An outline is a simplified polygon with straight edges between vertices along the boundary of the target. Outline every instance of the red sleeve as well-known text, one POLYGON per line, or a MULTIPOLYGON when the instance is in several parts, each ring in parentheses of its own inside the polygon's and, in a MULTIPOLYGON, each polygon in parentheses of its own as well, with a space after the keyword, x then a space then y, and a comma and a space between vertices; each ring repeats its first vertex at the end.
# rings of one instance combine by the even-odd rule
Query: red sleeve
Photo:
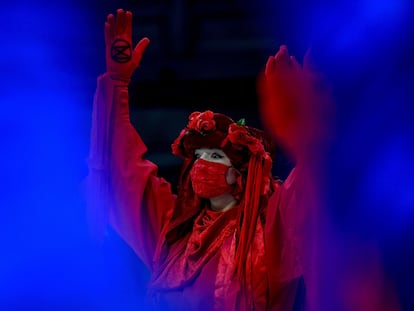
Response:
POLYGON ((314 304, 318 296, 318 271, 317 266, 321 259, 321 237, 324 231, 325 220, 324 203, 321 197, 321 190, 322 178, 318 170, 317 161, 311 161, 310 156, 307 162, 300 162, 292 171, 286 180, 278 189, 269 202, 265 233, 267 260, 271 277, 276 283, 273 284, 275 290, 289 280, 303 275, 306 288, 306 299, 309 309, 314 304))
POLYGON ((289 176, 283 184, 276 187, 276 191, 270 198, 266 217, 265 234, 265 238, 266 256, 269 263, 269 272, 274 280, 278 280, 278 282, 284 282, 289 281, 300 276, 302 272, 300 254, 298 248, 298 229, 297 225, 300 220, 301 215, 296 209, 298 205, 296 189, 296 171, 294 168, 289 176))
POLYGON ((282 305, 281 302, 288 305, 293 305, 296 295, 296 287, 297 279, 303 274, 302 267, 301 254, 299 249, 298 230, 298 226, 301 216, 297 209, 298 205, 297 199, 296 174, 296 169, 293 169, 289 176, 283 184, 276 187, 276 191, 270 198, 266 216, 265 233, 265 257, 269 280, 269 291, 270 305, 274 306, 274 310, 278 310, 277 306, 282 305))
POLYGON ((131 123, 129 117, 128 81, 113 80, 106 74, 98 78, 98 85, 94 102, 91 138, 91 145, 88 182, 88 196, 92 198, 92 208, 91 215, 95 213, 94 218, 98 218, 98 226, 105 226, 108 222, 133 249, 145 264, 151 269, 154 250, 162 227, 165 223, 174 205, 175 197, 172 193, 168 182, 161 178, 157 177, 157 166, 143 157, 147 150, 145 145, 131 123))

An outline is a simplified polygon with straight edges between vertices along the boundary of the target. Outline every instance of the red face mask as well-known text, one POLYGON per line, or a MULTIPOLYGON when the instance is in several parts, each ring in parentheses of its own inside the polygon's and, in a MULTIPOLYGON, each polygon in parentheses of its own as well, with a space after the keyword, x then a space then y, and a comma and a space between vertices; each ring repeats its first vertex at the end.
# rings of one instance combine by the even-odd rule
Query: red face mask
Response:
POLYGON ((207 161, 203 159, 198 159, 194 164, 190 172, 190 175, 194 191, 199 197, 204 198, 211 198, 216 197, 230 190, 231 186, 227 182, 226 177, 229 166, 221 163, 207 161))

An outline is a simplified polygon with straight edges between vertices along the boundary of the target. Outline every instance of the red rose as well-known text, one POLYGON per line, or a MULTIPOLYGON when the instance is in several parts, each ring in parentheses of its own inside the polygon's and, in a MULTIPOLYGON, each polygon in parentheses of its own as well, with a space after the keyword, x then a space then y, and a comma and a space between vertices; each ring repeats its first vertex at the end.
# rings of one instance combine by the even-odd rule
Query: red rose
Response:
POLYGON ((244 126, 238 125, 234 123, 229 126, 228 135, 228 140, 234 145, 239 145, 247 147, 250 151, 251 153, 255 154, 260 153, 264 153, 264 147, 262 143, 256 138, 250 135, 249 134, 244 126))
POLYGON ((187 127, 190 129, 194 130, 196 129, 196 125, 198 120, 198 117, 201 113, 197 111, 192 113, 191 113, 189 117, 189 121, 187 127))
POLYGON ((244 145, 247 139, 247 131, 245 127, 238 125, 235 123, 231 123, 228 130, 228 137, 231 143, 232 142, 234 144, 240 144, 244 145))
POLYGON ((214 114, 213 112, 208 110, 202 113, 198 112, 193 112, 189 117, 189 122, 187 126, 190 129, 195 130, 200 133, 206 133, 204 132, 214 131, 216 128, 216 123, 214 119, 214 114))

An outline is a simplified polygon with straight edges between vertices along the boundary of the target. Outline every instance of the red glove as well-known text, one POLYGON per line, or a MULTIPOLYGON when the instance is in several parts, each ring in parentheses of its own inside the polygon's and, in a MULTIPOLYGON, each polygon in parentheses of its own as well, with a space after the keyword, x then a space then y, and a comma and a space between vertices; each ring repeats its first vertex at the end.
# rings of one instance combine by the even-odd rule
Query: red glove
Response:
POLYGON ((308 152, 308 147, 319 146, 333 133, 331 127, 333 115, 332 111, 333 107, 329 89, 319 73, 312 69, 309 52, 305 55, 303 69, 293 56, 289 56, 287 46, 281 46, 275 56, 270 56, 267 62, 265 71, 259 80, 259 105, 261 117, 264 124, 275 136, 281 145, 285 147, 286 151, 296 158, 308 152))
POLYGON ((145 36, 132 50, 132 14, 129 10, 125 12, 123 9, 117 9, 116 20, 113 15, 109 14, 105 23, 106 64, 107 66, 107 71, 113 79, 129 80, 133 73, 139 65, 143 54, 150 41, 145 36))

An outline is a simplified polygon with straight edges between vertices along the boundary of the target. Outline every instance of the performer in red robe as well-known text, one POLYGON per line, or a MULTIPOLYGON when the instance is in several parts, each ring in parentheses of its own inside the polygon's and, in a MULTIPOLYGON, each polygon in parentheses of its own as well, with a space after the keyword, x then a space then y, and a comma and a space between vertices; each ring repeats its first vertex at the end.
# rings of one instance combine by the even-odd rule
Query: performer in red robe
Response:
MULTIPOLYGON (((90 212, 101 231, 109 223, 131 247, 152 273, 148 290, 155 305, 163 310, 303 310, 297 298, 299 286, 304 274, 302 258, 304 254, 303 241, 304 206, 312 206, 312 200, 306 201, 307 188, 314 148, 297 148, 302 142, 287 132, 294 124, 273 130, 283 142, 290 140, 286 147, 298 163, 283 184, 272 177, 271 170, 275 149, 272 137, 261 130, 247 126, 243 119, 236 122, 226 115, 210 111, 194 112, 172 146, 172 153, 184 159, 176 195, 172 190, 169 183, 157 174, 157 165, 145 159, 146 147, 130 121, 128 87, 131 76, 139 64, 149 40, 145 38, 132 48, 132 14, 119 9, 116 18, 109 14, 105 26, 107 72, 99 77, 94 102, 88 177, 87 181, 90 212), (305 158, 309 159, 308 166, 302 165, 305 158)), ((287 54, 286 48, 282 47, 276 56, 269 59, 263 90, 278 82, 271 79, 276 67, 290 61, 297 65, 287 54)))

